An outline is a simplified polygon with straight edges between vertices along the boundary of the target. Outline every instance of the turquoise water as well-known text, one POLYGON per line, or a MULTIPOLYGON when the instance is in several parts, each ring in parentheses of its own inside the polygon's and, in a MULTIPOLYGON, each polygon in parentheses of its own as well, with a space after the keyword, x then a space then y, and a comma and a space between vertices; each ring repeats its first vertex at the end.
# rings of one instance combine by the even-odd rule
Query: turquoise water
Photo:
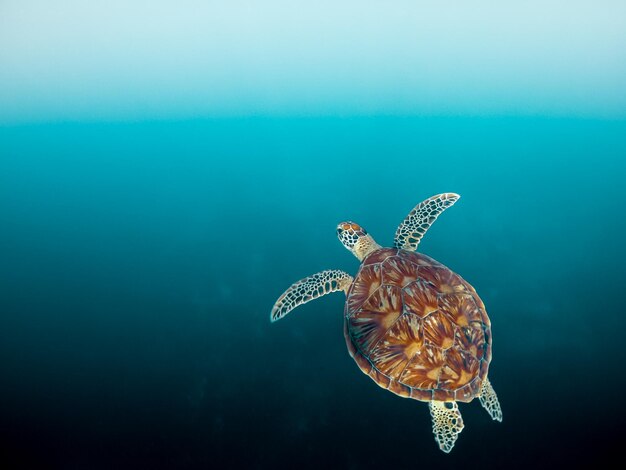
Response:
POLYGON ((0 411, 3 459, 23 464, 64 468, 215 467, 270 468, 336 466, 341 468, 442 466, 547 467, 573 462, 593 463, 615 451, 625 416, 619 405, 624 387, 622 336, 624 323, 622 295, 625 227, 626 121, 564 118, 377 117, 251 118, 3 125, 0 130, 0 360, 2 364, 0 411), (466 426, 450 456, 440 453, 433 440, 427 405, 386 393, 362 374, 347 353, 342 333, 343 294, 333 294, 304 306, 276 324, 269 324, 269 311, 276 297, 293 281, 326 268, 356 272, 359 262, 336 240, 335 224, 348 218, 362 224, 382 245, 391 245, 397 225, 419 201, 439 192, 458 192, 463 198, 436 221, 419 250, 447 265, 475 286, 485 303, 493 324, 493 359, 489 375, 502 403, 504 423, 493 423, 477 402, 461 406, 466 426))
POLYGON ((348 469, 595 468, 611 457, 621 460, 624 423, 624 281, 626 218, 626 11, 624 1, 529 0, 522 2, 329 1, 82 0, 0 0, 0 468, 21 469, 348 469), (454 270, 478 289, 492 321, 493 355, 489 376, 502 404, 504 422, 494 423, 478 403, 459 404, 466 425, 450 455, 441 452, 434 441, 427 404, 398 397, 376 386, 349 357, 342 333, 343 293, 333 294, 305 305, 273 325, 269 317, 274 301, 292 282, 327 268, 357 273, 358 262, 335 237, 338 221, 357 221, 382 245, 391 245, 397 225, 419 201, 446 191, 463 196, 434 223, 419 249, 454 270))

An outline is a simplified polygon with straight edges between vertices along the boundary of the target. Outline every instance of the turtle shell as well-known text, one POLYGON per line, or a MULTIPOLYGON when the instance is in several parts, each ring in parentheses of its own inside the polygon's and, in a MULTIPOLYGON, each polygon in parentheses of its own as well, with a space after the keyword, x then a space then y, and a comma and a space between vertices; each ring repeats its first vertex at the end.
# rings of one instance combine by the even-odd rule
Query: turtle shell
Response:
POLYGON ((365 258, 348 293, 345 310, 344 332, 349 351, 363 372, 371 377, 378 385, 399 395, 425 401, 437 400, 469 402, 479 393, 491 359, 491 335, 490 322, 483 303, 472 286, 444 265, 425 255, 400 249, 385 248, 375 251, 365 258))

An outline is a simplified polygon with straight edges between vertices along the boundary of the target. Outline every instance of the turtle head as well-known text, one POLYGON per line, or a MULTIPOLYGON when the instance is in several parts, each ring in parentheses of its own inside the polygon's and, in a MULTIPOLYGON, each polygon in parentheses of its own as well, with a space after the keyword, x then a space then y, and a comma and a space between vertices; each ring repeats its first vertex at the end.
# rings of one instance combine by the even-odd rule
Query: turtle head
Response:
POLYGON ((372 252, 380 248, 381 248, 367 232, 367 231, 358 224, 351 221, 347 221, 338 224, 337 229, 338 238, 347 249, 351 252, 361 261, 372 252))

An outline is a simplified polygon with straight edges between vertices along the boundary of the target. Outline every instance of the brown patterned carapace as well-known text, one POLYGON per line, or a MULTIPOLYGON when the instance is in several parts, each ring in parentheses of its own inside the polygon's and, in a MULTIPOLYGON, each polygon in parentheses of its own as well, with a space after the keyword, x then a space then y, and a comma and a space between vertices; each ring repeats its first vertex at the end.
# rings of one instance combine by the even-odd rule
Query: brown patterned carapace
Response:
POLYGON ((365 258, 349 291, 346 304, 344 332, 349 351, 363 372, 370 376, 377 384, 401 396, 414 398, 423 401, 471 401, 479 392, 486 377, 491 356, 491 342, 490 323, 482 302, 472 287, 459 276, 443 265, 425 255, 400 249, 388 248, 375 251, 365 258))

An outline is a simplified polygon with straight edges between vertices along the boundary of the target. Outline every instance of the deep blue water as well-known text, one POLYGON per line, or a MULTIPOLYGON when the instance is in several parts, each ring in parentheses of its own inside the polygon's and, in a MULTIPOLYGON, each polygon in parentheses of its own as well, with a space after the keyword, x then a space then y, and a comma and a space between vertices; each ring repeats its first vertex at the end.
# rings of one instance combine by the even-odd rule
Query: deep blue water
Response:
POLYGON ((391 468, 548 468, 570 463, 597 463, 620 450, 624 421, 624 309, 626 121, 531 118, 382 118, 236 119, 97 124, 79 123, 4 126, 0 128, 0 443, 2 461, 29 468, 391 468), (490 376, 503 408, 504 423, 493 423, 478 403, 460 404, 466 426, 450 456, 439 452, 433 439, 427 405, 385 392, 362 374, 348 355, 342 334, 343 294, 335 294, 303 306, 278 323, 269 324, 269 311, 276 297, 292 282, 323 269, 338 268, 355 274, 359 262, 336 240, 335 225, 346 218, 360 222, 382 245, 391 245, 397 225, 419 201, 439 192, 458 192, 463 198, 436 221, 419 249, 450 267, 476 287, 492 319, 494 348, 490 376))

